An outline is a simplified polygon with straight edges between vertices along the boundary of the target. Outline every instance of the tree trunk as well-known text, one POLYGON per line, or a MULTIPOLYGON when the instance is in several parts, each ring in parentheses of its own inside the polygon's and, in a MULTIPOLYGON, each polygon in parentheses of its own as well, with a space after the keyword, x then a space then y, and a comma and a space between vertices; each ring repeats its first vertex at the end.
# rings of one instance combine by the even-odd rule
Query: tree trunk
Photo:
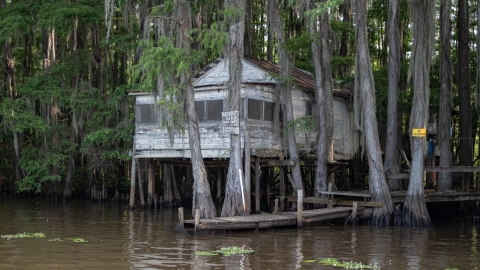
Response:
POLYGON ((73 156, 71 156, 68 162, 66 176, 65 181, 65 185, 63 195, 63 201, 70 201, 72 198, 72 176, 74 168, 74 161, 75 163, 73 156))
MULTIPOLYGON (((413 37, 411 61, 409 69, 409 74, 413 75, 413 84, 414 94, 410 122, 410 131, 414 128, 426 128, 427 126, 429 103, 429 78, 432 52, 434 51, 435 37, 435 1, 411 0, 410 12, 413 27, 412 31, 413 37)), ((423 187, 424 173, 425 143, 425 137, 411 137, 411 141, 412 163, 410 173, 410 180, 406 197, 402 213, 401 224, 404 226, 418 226, 422 227, 431 225, 431 221, 426 206, 423 187)))
MULTIPOLYGON (((400 71, 400 25, 399 14, 400 10, 398 0, 389 0, 388 4, 388 37, 389 41, 388 70, 388 95, 387 118, 387 128, 385 152, 385 158, 384 167, 386 174, 396 174, 400 173, 398 158, 399 154, 397 145, 398 139, 398 107, 400 71)), ((391 179, 389 185, 390 189, 396 191, 402 189, 401 180, 397 180, 391 179)))
MULTIPOLYGON (((311 45, 314 70, 316 100, 317 110, 316 108, 318 137, 317 150, 317 167, 315 176, 314 195, 316 197, 320 196, 320 192, 327 190, 328 167, 327 162, 333 160, 333 95, 332 77, 330 67, 331 50, 328 44, 332 42, 329 18, 329 13, 320 15, 320 23, 321 27, 317 28, 312 26, 309 27, 310 34, 314 41, 311 45)), ((349 9, 349 3, 345 3, 345 9, 349 9)), ((319 21, 316 19, 315 24, 319 21)), ((346 44, 341 45, 346 47, 346 44)))
MULTIPOLYGON (((472 166, 473 158, 472 118, 470 83, 469 42, 469 27, 468 0, 458 0, 458 21, 457 25, 458 47, 457 51, 458 67, 458 89, 458 93, 460 117, 459 130, 460 148, 459 152, 460 156, 460 165, 465 166, 472 166)), ((463 179, 468 185, 472 184, 473 179, 473 175, 470 171, 463 173, 463 179)))
MULTIPOLYGON (((280 8, 280 4, 275 0, 270 0, 269 11, 269 19, 273 23, 274 29, 276 33, 278 45, 277 49, 280 68, 280 81, 277 85, 276 91, 278 91, 284 95, 285 119, 289 123, 294 121, 292 98, 292 90, 291 92, 292 84, 291 72, 292 62, 291 57, 286 48, 286 44, 284 30, 284 25, 282 19, 280 8)), ((304 189, 303 184, 296 140, 294 127, 290 127, 286 132, 288 143, 288 151, 289 159, 293 161, 294 165, 291 167, 293 179, 295 183, 295 187, 297 190, 304 189)))
MULTIPOLYGON (((451 121, 452 93, 452 70, 453 68, 451 54, 451 31, 452 29, 450 15, 451 17, 452 0, 441 0, 440 11, 440 94, 440 106, 439 113, 438 136, 437 138, 440 151, 440 157, 439 166, 446 167, 450 167, 452 164, 451 139, 450 135, 451 121)), ((452 179, 451 172, 446 172, 439 172, 439 176, 437 184, 437 191, 443 192, 448 190, 452 190, 452 179)))
MULTIPOLYGON (((191 154, 191 160, 193 169, 194 187, 193 209, 200 209, 200 218, 208 219, 217 217, 216 209, 213 200, 201 151, 199 127, 198 124, 198 117, 195 110, 194 91, 191 74, 190 72, 187 72, 181 76, 180 85, 185 85, 185 94, 186 112, 188 120, 188 125, 189 143, 191 154)), ((187 1, 178 1, 179 8, 178 11, 180 19, 183 23, 182 30, 182 38, 181 42, 183 49, 187 50, 187 55, 190 56, 190 45, 188 35, 191 25, 191 18, 190 3, 187 1), (187 29, 186 25, 190 25, 187 29)))
MULTIPOLYGON (((349 44, 350 34, 346 31, 342 31, 340 44, 339 55, 339 56, 343 57, 347 57, 349 52, 349 44)), ((342 22, 345 24, 351 23, 352 12, 351 5, 351 0, 345 0, 343 5, 339 6, 342 14, 342 22)), ((343 77, 348 74, 346 73, 348 72, 348 68, 347 64, 341 64, 343 65, 339 65, 338 74, 339 77, 343 77)))
POLYGON ((386 180, 382 162, 381 152, 378 134, 376 114, 375 95, 375 88, 370 58, 368 48, 368 44, 366 22, 367 9, 365 0, 357 0, 355 8, 356 24, 356 37, 357 43, 356 62, 357 64, 356 69, 357 75, 355 84, 358 89, 355 94, 361 94, 362 104, 362 121, 364 126, 363 135, 365 137, 369 168, 369 189, 372 201, 378 201, 383 203, 383 208, 374 208, 373 212, 372 225, 389 225, 393 223, 393 205, 386 180))
MULTIPOLYGON (((243 12, 244 10, 244 0, 225 0, 225 8, 231 8, 238 9, 241 13, 230 18, 231 27, 229 29, 229 41, 226 50, 226 57, 229 67, 229 79, 226 86, 230 89, 228 95, 228 103, 227 107, 228 111, 239 111, 239 115, 243 115, 240 111, 242 75, 243 66, 242 63, 243 54, 244 20, 243 12)), ((242 189, 239 181, 244 178, 238 174, 242 168, 241 149, 241 141, 240 134, 230 134, 230 158, 226 184, 225 196, 221 217, 241 215, 245 215, 246 210, 244 207, 242 199, 242 189)))

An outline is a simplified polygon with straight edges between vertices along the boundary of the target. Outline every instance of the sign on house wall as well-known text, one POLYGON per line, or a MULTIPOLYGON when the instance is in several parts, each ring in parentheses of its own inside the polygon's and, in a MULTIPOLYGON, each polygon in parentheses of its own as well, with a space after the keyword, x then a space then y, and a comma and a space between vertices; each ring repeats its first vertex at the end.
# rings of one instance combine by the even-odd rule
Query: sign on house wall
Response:
POLYGON ((233 134, 239 134, 239 111, 226 111, 222 112, 223 131, 224 133, 233 134))

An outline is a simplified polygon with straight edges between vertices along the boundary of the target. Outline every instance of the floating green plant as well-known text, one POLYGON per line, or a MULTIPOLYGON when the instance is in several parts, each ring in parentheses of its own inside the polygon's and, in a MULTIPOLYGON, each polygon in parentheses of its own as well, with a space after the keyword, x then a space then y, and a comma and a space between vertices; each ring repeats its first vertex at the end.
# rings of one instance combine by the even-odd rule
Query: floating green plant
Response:
POLYGON ((15 235, 1 235, 0 237, 6 239, 26 238, 44 238, 47 236, 43 233, 27 233, 23 232, 25 233, 18 233, 15 235))
POLYGON ((380 268, 377 264, 371 265, 373 264, 366 265, 360 262, 347 262, 343 261, 341 262, 334 258, 322 258, 324 259, 312 260, 305 260, 302 262, 309 263, 317 262, 320 264, 328 266, 333 266, 340 267, 346 269, 380 269, 380 268))
POLYGON ((47 240, 53 242, 64 241, 60 239, 62 238, 56 238, 52 239, 47 240))
POLYGON ((245 254, 254 252, 254 250, 250 248, 237 247, 233 246, 231 247, 221 247, 217 250, 213 251, 196 251, 195 253, 196 255, 205 256, 216 256, 220 254, 224 256, 230 256, 234 255, 245 254))
POLYGON ((64 239, 71 240, 73 242, 78 243, 82 243, 89 242, 82 238, 66 238, 64 239))

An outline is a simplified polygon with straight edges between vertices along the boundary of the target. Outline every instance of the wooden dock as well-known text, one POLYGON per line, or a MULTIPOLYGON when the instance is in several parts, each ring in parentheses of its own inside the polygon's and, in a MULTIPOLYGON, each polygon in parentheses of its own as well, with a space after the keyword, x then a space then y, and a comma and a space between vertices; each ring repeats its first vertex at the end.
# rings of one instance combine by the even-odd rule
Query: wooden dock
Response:
MULTIPOLYGON (((461 192, 457 191, 445 192, 441 192, 425 190, 424 194, 426 202, 444 202, 467 201, 480 201, 480 192, 461 192)), ((406 191, 394 191, 390 192, 393 203, 404 203, 406 196, 406 191)))
MULTIPOLYGON (((297 226, 297 212, 278 212, 280 213, 266 214, 258 214, 246 216, 222 217, 211 219, 200 219, 196 227, 196 231, 220 230, 241 229, 261 229, 285 226, 297 226)), ((348 218, 352 213, 354 207, 335 207, 331 208, 327 208, 303 211, 301 221, 303 224, 316 222, 326 220, 330 220, 338 218, 348 218)), ((186 227, 195 227, 195 220, 185 220, 184 223, 186 227)), ((357 209, 357 215, 362 215, 364 211, 363 207, 357 209)))

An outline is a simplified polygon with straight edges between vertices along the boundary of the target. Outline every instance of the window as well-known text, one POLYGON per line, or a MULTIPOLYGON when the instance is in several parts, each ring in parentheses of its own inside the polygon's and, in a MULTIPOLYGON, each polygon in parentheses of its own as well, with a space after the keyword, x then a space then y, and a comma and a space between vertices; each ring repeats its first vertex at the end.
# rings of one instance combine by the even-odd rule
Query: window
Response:
POLYGON ((203 101, 195 101, 195 108, 199 121, 215 120, 222 120, 222 116, 221 114, 223 110, 223 100, 207 100, 203 101))
POLYGON ((141 105, 137 105, 136 116, 138 124, 139 123, 157 123, 158 121, 157 115, 154 109, 156 105, 152 104, 139 104, 141 105))
POLYGON ((252 99, 248 99, 248 118, 252 119, 268 121, 273 121, 274 119, 274 112, 275 104, 276 103, 259 100, 252 99))
POLYGON ((307 101, 306 104, 306 114, 304 115, 309 116, 316 115, 316 108, 315 104, 311 101, 307 101))

